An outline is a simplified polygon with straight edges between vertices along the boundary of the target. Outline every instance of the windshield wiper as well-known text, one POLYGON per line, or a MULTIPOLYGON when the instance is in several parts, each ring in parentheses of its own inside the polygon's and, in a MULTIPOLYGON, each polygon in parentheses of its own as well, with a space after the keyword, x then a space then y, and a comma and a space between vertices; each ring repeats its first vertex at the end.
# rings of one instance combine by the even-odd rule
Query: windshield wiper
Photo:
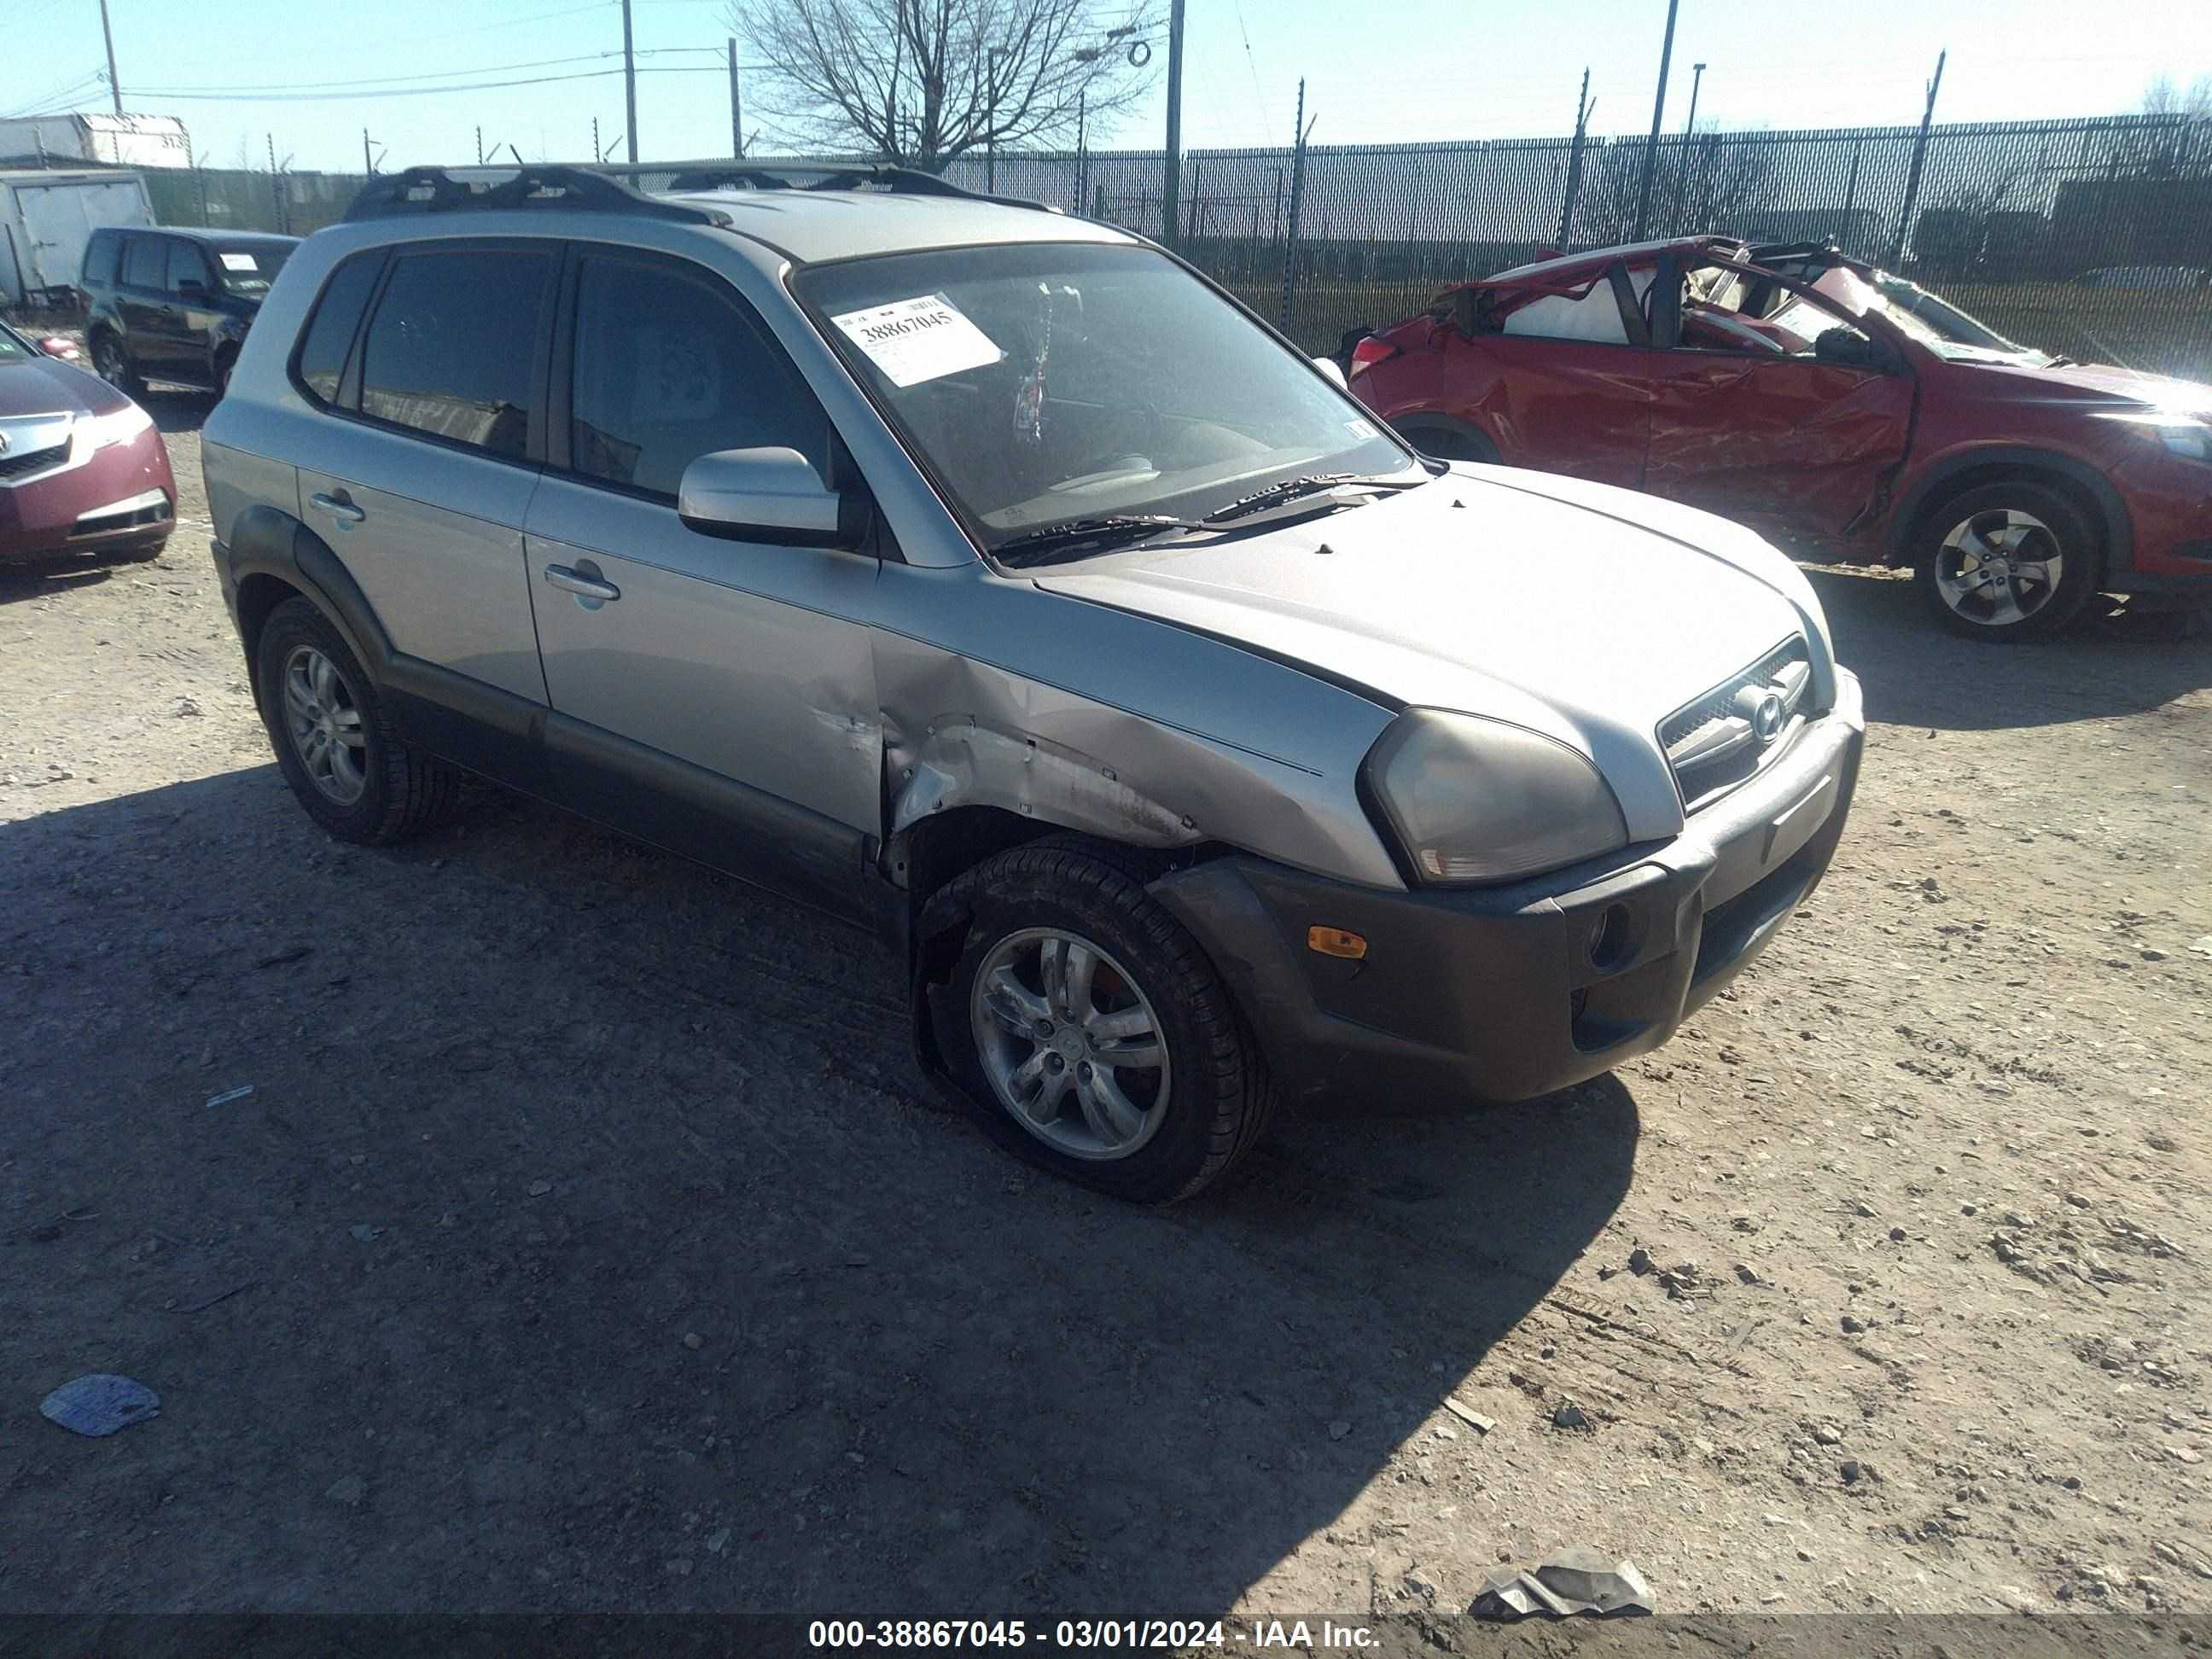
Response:
POLYGON ((1042 526, 1015 537, 992 550, 1000 562, 1014 566, 1048 562, 1061 557, 1134 543, 1167 532, 1194 530, 1207 527, 1195 521, 1155 514, 1079 517, 1042 526))
POLYGON ((1362 490, 1387 493, 1414 487, 1428 479, 1402 482, 1378 480, 1349 473, 1305 475, 1288 479, 1227 505, 1206 515, 1202 522, 1209 526, 1231 522, 1279 506, 1286 505, 1304 497, 1349 486, 1362 490))

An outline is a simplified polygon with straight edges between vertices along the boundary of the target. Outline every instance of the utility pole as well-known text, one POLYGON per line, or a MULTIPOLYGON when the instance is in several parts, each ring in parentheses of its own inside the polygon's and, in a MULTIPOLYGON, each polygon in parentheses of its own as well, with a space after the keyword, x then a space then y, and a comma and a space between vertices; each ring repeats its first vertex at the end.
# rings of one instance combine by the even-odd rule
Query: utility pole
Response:
POLYGON ((1087 88, 1079 91, 1079 127, 1075 197, 1077 213, 1081 214, 1086 191, 1088 164, 1087 144, 1087 88))
POLYGON ((727 39, 727 62, 729 80, 733 159, 743 159, 743 147, 739 77, 734 36, 727 39))
POLYGON ((375 170, 371 154, 371 143, 369 131, 365 125, 362 131, 364 167, 364 175, 373 175, 375 170))
POLYGON ((114 112, 118 115, 124 112, 123 100, 119 85, 107 0, 100 0, 100 12, 108 69, 108 80, 110 84, 114 112))
POLYGON ((1185 0, 1170 0, 1165 148, 1163 199, 1163 242, 1170 248, 1176 245, 1180 187, 1182 123, 1182 94, 1185 0))
POLYGON ((1656 153, 1663 114, 1679 0, 1668 0, 1668 15, 1650 134, 1642 170, 1632 241, 1641 241, 1645 235, 1656 153))
POLYGON ((628 159, 634 166, 638 161, 635 69, 633 37, 631 0, 622 0, 624 70, 626 105, 628 159))
POLYGON ((1685 125, 1681 158, 1678 171, 1673 210, 1669 217, 1669 229, 1679 232, 1687 173, 1689 168, 1689 152, 1694 136, 1695 114, 1703 74, 1707 65, 1701 62, 1693 64, 1693 87, 1688 117, 1685 125))
POLYGON ((1578 98, 1578 110, 1556 247, 1561 254, 1568 251, 1573 216, 1581 180, 1588 120, 1592 106, 1589 98, 1589 70, 1586 66, 1578 98))
POLYGON ((1917 136, 1894 245, 1887 263, 1893 270, 1901 265, 1911 219, 1919 189, 1934 109, 1947 56, 1947 51, 1940 52, 1935 74, 1928 84, 1923 116, 1917 136))

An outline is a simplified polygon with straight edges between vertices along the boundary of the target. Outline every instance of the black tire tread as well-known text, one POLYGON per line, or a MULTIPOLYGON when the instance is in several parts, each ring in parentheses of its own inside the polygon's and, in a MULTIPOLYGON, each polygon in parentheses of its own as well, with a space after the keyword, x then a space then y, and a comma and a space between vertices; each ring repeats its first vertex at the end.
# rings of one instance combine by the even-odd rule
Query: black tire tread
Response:
POLYGON ((258 641, 264 720, 295 794, 316 821, 334 836, 364 845, 386 845, 405 840, 448 821, 459 807, 462 775, 459 769, 406 743, 398 733, 375 687, 337 629, 309 600, 297 597, 278 605, 265 619, 258 641), (341 666, 352 689, 380 764, 380 775, 371 781, 375 811, 359 823, 348 823, 302 779, 293 778, 295 764, 276 709, 282 695, 270 664, 289 651, 288 635, 304 635, 341 666))
MULTIPOLYGON (((1210 1118, 1206 1152, 1199 1166, 1176 1189, 1151 1201, 1171 1204, 1189 1198, 1214 1182, 1259 1139, 1273 1114, 1276 1096, 1262 1060, 1220 977, 1194 938, 1146 890, 1146 883, 1158 872, 1158 863, 1139 851, 1080 837, 1054 836, 997 854, 975 866, 951 883, 947 894, 965 910, 987 894, 1001 903, 1032 893, 1084 911, 1119 913, 1166 969, 1164 980, 1146 987, 1188 1012, 1200 1030, 1200 1093, 1210 1118)), ((1187 1076, 1190 1067, 1178 1056, 1179 1076, 1187 1076)))

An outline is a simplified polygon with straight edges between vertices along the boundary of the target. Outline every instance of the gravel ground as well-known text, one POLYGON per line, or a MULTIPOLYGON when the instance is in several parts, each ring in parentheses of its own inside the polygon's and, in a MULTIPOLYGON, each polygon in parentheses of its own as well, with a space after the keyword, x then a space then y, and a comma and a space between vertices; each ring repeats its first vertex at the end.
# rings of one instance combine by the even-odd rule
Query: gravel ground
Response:
POLYGON ((895 969, 854 937, 719 878, 488 789, 450 831, 392 852, 333 845, 290 802, 270 760, 205 550, 194 398, 155 395, 186 495, 172 550, 156 563, 10 570, 0 585, 0 1609, 776 1609, 887 1614, 1458 1608, 1497 1565, 1585 1540, 1634 1558, 1668 1610, 2212 1609, 2206 1093, 2212 988, 2212 647, 2106 626, 2051 648, 1978 649, 1923 626, 1906 584, 1874 571, 1815 573, 1875 723, 1857 811, 1828 883, 1760 963, 1660 1054, 1549 1101, 1507 1109, 1296 1118, 1225 1192, 1164 1214, 1126 1209, 1024 1172, 926 1102, 908 1058, 895 969), (39 1419, 49 1389, 109 1370, 157 1389, 161 1416, 110 1439, 77 1439, 39 1419))

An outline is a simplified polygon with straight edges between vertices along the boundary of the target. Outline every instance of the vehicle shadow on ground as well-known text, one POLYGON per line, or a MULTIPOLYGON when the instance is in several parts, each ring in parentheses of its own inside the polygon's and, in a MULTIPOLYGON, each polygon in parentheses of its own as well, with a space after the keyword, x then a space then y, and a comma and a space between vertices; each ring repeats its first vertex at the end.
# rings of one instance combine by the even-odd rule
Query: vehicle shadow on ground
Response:
POLYGON ((394 852, 337 848, 309 826, 265 765, 0 826, 0 882, 15 894, 16 1011, 0 1030, 10 1319, 0 1326, 0 1385, 19 1402, 87 1370, 125 1371, 162 1394, 161 1416, 110 1442, 27 1429, 0 1502, 18 1607, 332 1609, 837 1608, 875 1614, 1218 1611, 1385 1479, 1433 1483, 1437 1504, 1481 1503, 1479 1462, 1552 1434, 1549 1392, 1484 1358, 1544 1299, 1617 1210, 1632 1177, 1638 1104, 1610 1078, 1527 1106, 1382 1120, 1337 1115, 1285 1123, 1226 1191, 1170 1212, 1133 1210, 1031 1172, 922 1099, 908 1050, 898 966, 840 928, 510 796, 484 797, 457 828, 394 852), (1500 1422, 1490 1443, 1439 1406, 1453 1390, 1500 1422))
POLYGON ((2181 638, 2178 618, 2166 615, 2087 620, 2052 641, 1996 646, 1952 635, 1932 620, 1909 574, 1876 568, 1814 566, 1806 570, 1827 615, 1839 660, 1859 673, 1870 720, 1960 732, 2008 729, 2107 718, 2162 706, 2212 684, 2212 634, 2181 638))
POLYGON ((157 428, 166 434, 199 431, 217 401, 213 392, 168 384, 149 385, 137 400, 154 417, 157 428))
POLYGON ((70 551, 11 559, 0 563, 0 606, 52 597, 74 588, 93 586, 106 581, 118 570, 128 570, 150 564, 157 554, 113 550, 70 551))

